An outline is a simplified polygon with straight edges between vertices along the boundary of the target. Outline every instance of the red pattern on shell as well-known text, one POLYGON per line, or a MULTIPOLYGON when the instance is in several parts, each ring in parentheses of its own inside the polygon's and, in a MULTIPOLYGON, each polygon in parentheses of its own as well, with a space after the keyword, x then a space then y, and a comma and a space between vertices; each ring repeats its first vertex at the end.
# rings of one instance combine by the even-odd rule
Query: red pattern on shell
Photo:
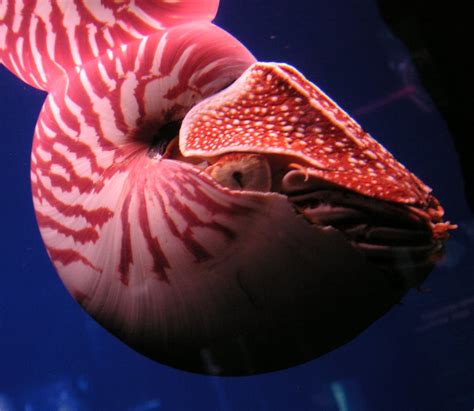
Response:
POLYGON ((25 82, 40 89, 49 90, 57 79, 72 69, 80 67, 101 55, 107 50, 116 49, 123 45, 180 24, 199 21, 212 21, 217 11, 219 0, 105 0, 91 2, 87 0, 28 0, 23 3, 16 0, 2 0, 0 7, 0 61, 25 82))
POLYGON ((180 148, 185 156, 214 156, 237 151, 246 151, 289 155, 298 158, 311 174, 364 195, 388 201, 429 207, 431 190, 403 166, 381 145, 377 142, 320 89, 289 65, 272 63, 255 63, 233 84, 225 90, 194 107, 184 120, 180 136, 180 148))
MULTIPOLYGON (((180 241, 195 261, 204 260, 208 254, 204 246, 190 234, 179 231, 181 227, 173 222, 173 215, 179 215, 179 220, 187 222, 190 230, 200 226, 229 238, 233 232, 215 222, 208 223, 191 213, 192 208, 179 198, 186 197, 186 185, 195 185, 195 196, 199 189, 196 182, 181 179, 179 167, 172 167, 173 162, 164 162, 160 167, 172 168, 172 176, 165 171, 156 172, 156 161, 147 155, 152 137, 163 124, 180 119, 195 102, 219 90, 243 72, 254 60, 253 56, 229 34, 210 23, 199 22, 180 25, 131 43, 84 65, 78 73, 73 71, 59 80, 47 98, 36 127, 32 158, 32 190, 38 222, 48 248, 56 251, 49 253, 61 276, 70 271, 72 263, 86 270, 93 268, 120 279, 125 286, 141 277, 134 265, 147 254, 152 262, 150 271, 160 280, 168 281, 167 273, 172 270, 161 243, 163 236, 158 235, 150 214, 160 208, 171 233, 180 241), (108 254, 119 255, 118 262, 104 262, 100 244, 107 244, 108 254), (107 231, 110 225, 118 226, 117 231, 107 231), (143 244, 136 241, 137 236, 144 239, 143 244)), ((235 216, 235 208, 216 209, 209 194, 193 200, 213 212, 235 216)), ((73 288, 87 294, 85 285, 74 284, 73 288)))

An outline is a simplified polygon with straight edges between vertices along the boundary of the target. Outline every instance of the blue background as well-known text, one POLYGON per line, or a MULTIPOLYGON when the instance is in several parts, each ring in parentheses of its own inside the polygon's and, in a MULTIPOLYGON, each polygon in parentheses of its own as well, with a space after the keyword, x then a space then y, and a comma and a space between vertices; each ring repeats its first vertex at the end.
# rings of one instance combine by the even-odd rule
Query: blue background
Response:
POLYGON ((91 320, 65 291, 46 254, 36 224, 30 195, 29 160, 34 126, 45 95, 25 85, 0 66, 1 199, 2 234, 0 240, 0 411, 25 410, 115 410, 119 411, 172 410, 277 410, 357 411, 362 410, 469 410, 474 408, 474 309, 473 259, 474 221, 466 204, 457 156, 445 123, 420 85, 406 50, 384 25, 372 0, 322 0, 303 2, 280 0, 222 0, 216 23, 233 34, 249 48, 259 60, 285 62, 295 66, 330 95, 403 163, 432 187, 446 210, 448 218, 461 225, 448 243, 446 256, 424 284, 424 292, 411 291, 398 306, 350 343, 316 360, 288 370, 252 377, 222 378, 194 375, 157 364, 134 352, 91 320))

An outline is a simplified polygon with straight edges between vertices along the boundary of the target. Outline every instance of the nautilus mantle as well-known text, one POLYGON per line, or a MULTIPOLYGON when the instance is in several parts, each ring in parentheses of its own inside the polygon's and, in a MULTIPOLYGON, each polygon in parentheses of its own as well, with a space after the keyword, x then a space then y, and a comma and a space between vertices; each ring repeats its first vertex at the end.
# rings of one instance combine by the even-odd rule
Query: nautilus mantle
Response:
POLYGON ((417 287, 433 268, 453 225, 443 221, 443 209, 427 186, 405 168, 322 91, 290 65, 258 62, 236 39, 211 23, 219 1, 168 0, 140 1, 33 0, 28 2, 3 0, 0 4, 0 58, 3 64, 29 84, 48 91, 34 134, 31 167, 32 194, 39 227, 50 257, 67 289, 92 317, 135 350, 162 363, 193 372, 226 375, 244 375, 281 369, 308 361, 351 340, 392 307, 412 287, 417 287))

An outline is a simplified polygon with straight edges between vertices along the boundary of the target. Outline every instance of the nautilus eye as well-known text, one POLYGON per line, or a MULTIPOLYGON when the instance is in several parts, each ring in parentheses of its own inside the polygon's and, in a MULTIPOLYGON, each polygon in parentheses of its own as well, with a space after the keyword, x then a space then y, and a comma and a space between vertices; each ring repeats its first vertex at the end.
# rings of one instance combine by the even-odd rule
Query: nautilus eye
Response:
POLYGON ((35 129, 31 167, 32 192, 38 223, 50 257, 67 289, 92 317, 134 349, 159 362, 188 371, 226 375, 254 374, 280 369, 307 361, 348 342, 397 303, 409 287, 418 286, 432 269, 453 226, 443 220, 443 210, 429 188, 404 167, 315 85, 288 64, 260 63, 232 36, 208 22, 216 11, 218 1, 123 1, 43 0, 20 13, 11 0, 0 13, 1 61, 25 81, 49 92, 35 129))
POLYGON ((271 170, 268 162, 264 156, 256 154, 230 154, 224 156, 205 170, 218 182, 222 185, 231 189, 262 191, 269 191, 271 187, 271 170))

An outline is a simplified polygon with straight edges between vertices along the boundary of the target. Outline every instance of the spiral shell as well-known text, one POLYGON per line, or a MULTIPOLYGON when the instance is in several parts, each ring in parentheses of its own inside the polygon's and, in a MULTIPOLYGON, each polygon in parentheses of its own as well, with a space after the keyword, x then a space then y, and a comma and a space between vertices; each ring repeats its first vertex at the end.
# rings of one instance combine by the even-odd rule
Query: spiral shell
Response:
POLYGON ((0 57, 3 63, 27 83, 49 92, 37 123, 32 150, 31 176, 34 205, 40 230, 50 257, 67 289, 92 317, 134 349, 162 363, 194 372, 227 375, 250 374, 280 369, 312 359, 348 341, 396 304, 409 287, 418 285, 433 266, 453 225, 442 221, 443 210, 430 190, 366 133, 326 95, 289 65, 256 63, 254 58, 237 40, 210 22, 217 8, 217 1, 134 1, 38 0, 21 9, 19 1, 9 0, 0 7, 0 57))

